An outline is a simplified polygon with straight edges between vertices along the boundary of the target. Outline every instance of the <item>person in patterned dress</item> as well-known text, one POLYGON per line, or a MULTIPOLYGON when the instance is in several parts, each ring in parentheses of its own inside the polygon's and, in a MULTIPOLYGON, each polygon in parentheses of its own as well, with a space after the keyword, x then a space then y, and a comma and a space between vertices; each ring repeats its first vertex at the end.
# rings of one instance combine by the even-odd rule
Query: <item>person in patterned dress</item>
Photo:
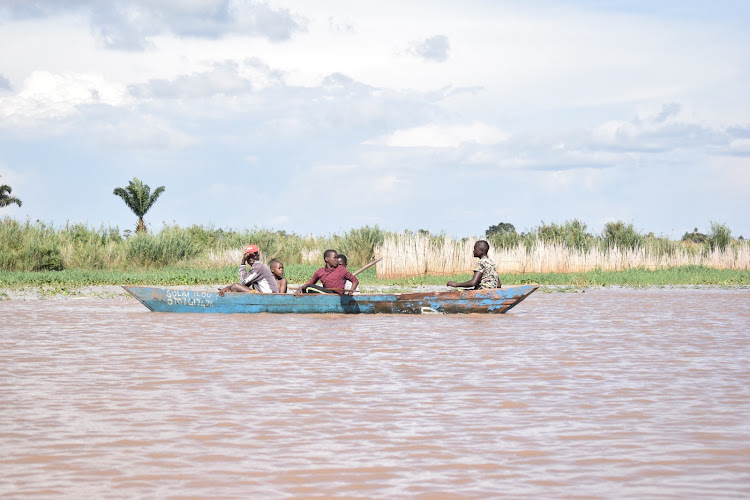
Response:
POLYGON ((495 263, 487 255, 489 249, 489 245, 487 241, 481 240, 475 243, 473 252, 473 256, 479 258, 479 260, 473 271, 474 275, 470 280, 462 283, 458 283, 454 281, 448 281, 446 286, 479 289, 489 289, 500 288, 501 286, 495 263))

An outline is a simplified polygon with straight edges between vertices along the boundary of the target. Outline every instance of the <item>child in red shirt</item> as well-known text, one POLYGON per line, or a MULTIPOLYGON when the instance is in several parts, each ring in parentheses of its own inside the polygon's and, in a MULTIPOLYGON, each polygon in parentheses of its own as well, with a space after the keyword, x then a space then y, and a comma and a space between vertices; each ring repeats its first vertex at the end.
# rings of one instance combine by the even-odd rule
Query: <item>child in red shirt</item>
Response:
POLYGON ((338 260, 338 253, 334 250, 325 250, 324 255, 325 267, 318 269, 310 280, 299 288, 294 294, 298 296, 304 293, 308 293, 309 289, 324 293, 333 293, 351 295, 356 289, 359 283, 356 277, 347 270, 345 266, 340 266, 338 260), (345 283, 348 279, 352 284, 351 290, 345 290, 345 283), (322 283, 322 287, 315 284, 319 281, 322 283))

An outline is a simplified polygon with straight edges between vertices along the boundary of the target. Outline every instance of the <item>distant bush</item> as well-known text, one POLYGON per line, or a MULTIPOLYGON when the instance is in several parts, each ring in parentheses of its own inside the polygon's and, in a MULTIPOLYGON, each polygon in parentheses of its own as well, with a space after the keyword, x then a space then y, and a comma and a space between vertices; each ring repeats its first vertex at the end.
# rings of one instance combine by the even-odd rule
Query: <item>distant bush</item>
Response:
POLYGON ((62 256, 59 249, 59 239, 53 227, 40 222, 32 225, 28 220, 23 224, 9 218, 4 218, 0 226, 0 269, 23 271, 60 270, 64 268, 62 256))
POLYGON ((731 230, 726 225, 715 222, 711 222, 711 227, 707 239, 708 248, 712 251, 716 250, 723 251, 731 244, 731 230))
POLYGON ((678 242, 672 241, 665 237, 658 237, 651 233, 643 238, 643 246, 651 251, 655 256, 674 256, 681 248, 685 247, 678 242))
POLYGON ((489 226, 489 227, 485 233, 488 238, 497 235, 502 235, 508 233, 516 233, 516 230, 513 224, 504 222, 497 223, 499 224, 489 226))
POLYGON ((523 242, 523 236, 513 231, 509 232, 499 232, 487 233, 487 240, 491 248, 511 248, 516 247, 523 242))
POLYGON ((137 233, 127 241, 127 247, 126 256, 128 264, 147 267, 166 266, 172 265, 180 261, 195 257, 201 250, 192 240, 188 231, 182 230, 176 227, 169 227, 155 235, 144 232, 137 233))
POLYGON ((634 249, 642 245, 644 241, 644 237, 635 229, 632 223, 627 225, 622 222, 619 221, 606 223, 602 235, 602 241, 606 248, 634 249))
POLYGON ((690 242, 701 244, 705 243, 707 240, 707 235, 698 232, 698 228, 695 228, 693 232, 691 233, 686 232, 682 237, 681 241, 690 242))
POLYGON ((334 243, 334 247, 338 252, 346 254, 350 265, 362 266, 374 260, 375 248, 383 244, 384 238, 384 233, 377 225, 373 227, 367 226, 356 229, 352 229, 335 239, 334 243))
POLYGON ((586 232, 586 224, 576 219, 572 221, 567 221, 563 224, 559 225, 554 223, 548 225, 544 223, 536 229, 536 233, 539 240, 546 243, 552 243, 563 244, 571 248, 578 250, 588 250, 592 245, 594 241, 594 237, 586 232))
POLYGON ((485 236, 491 248, 508 248, 517 247, 522 241, 522 235, 518 234, 513 224, 502 222, 498 224, 489 226, 485 233, 485 236))

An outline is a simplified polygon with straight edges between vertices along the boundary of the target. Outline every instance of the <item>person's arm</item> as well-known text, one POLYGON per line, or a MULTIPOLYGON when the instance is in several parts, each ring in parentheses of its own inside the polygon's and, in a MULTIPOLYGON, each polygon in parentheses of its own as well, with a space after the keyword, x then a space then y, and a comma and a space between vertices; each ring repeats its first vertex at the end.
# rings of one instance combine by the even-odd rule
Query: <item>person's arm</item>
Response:
POLYGON ((462 287, 475 288, 480 282, 483 275, 482 271, 475 271, 473 277, 468 281, 462 283, 458 283, 454 281, 447 282, 447 286, 452 287, 462 287))
POLYGON ((250 267, 249 273, 246 269, 246 265, 242 265, 240 268, 240 272, 241 278, 240 283, 245 286, 251 287, 255 282, 259 281, 260 275, 258 268, 254 265, 250 267))
POLYGON ((278 281, 278 285, 279 291, 278 293, 282 293, 283 294, 287 293, 287 288, 288 282, 286 278, 282 278, 282 279, 278 281))
POLYGON ((295 291, 294 296, 298 296, 302 295, 305 288, 307 286, 315 284, 319 280, 321 269, 320 269, 315 272, 313 276, 309 281, 302 285, 295 291))
POLYGON ((352 286, 349 290, 345 290, 343 293, 347 295, 352 295, 353 293, 356 289, 359 283, 358 279, 351 273, 347 271, 347 274, 345 275, 345 279, 351 282, 352 286))

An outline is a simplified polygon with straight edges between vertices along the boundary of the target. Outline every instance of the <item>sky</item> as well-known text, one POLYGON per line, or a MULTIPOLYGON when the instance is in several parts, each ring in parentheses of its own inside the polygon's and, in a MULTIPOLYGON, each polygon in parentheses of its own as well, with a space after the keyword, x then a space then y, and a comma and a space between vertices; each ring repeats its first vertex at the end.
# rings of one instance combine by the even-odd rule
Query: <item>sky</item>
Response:
POLYGON ((134 229, 137 219, 112 191, 136 177, 150 186, 167 188, 144 218, 152 230, 169 223, 242 230, 255 227, 322 236, 368 225, 394 231, 423 229, 459 237, 482 235, 489 226, 509 221, 518 231, 578 219, 595 235, 610 221, 632 223, 637 230, 676 239, 695 228, 707 233, 712 221, 728 225, 734 236, 750 237, 750 13, 750 3, 743 0, 690 1, 600 0, 449 0, 415 1, 295 0, 0 0, 0 178, 24 204, 0 209, 0 216, 60 225, 71 223, 134 229))

